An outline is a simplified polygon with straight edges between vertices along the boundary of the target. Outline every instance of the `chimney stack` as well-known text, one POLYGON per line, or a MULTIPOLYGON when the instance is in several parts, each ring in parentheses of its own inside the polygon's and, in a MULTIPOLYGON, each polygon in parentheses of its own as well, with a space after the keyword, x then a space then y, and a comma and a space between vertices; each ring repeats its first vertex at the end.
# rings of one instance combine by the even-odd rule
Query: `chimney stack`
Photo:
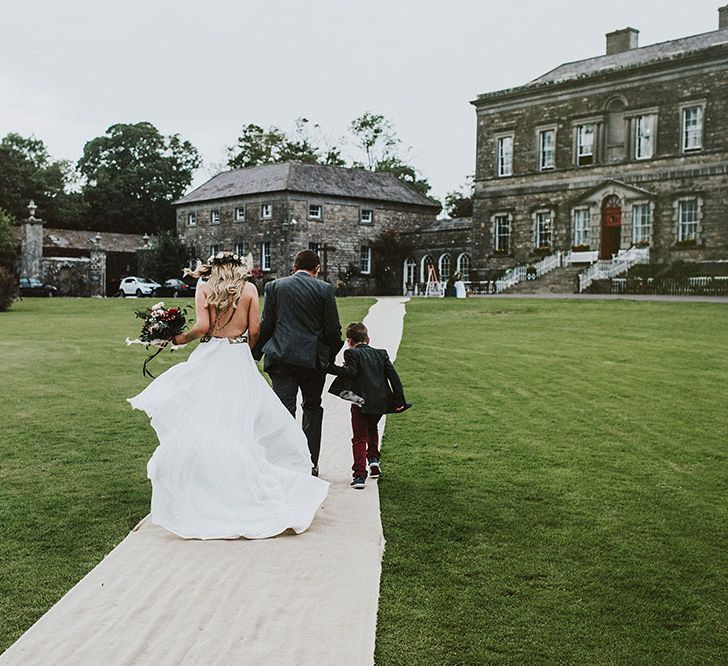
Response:
MULTIPOLYGON (((614 31, 606 34, 606 54, 610 55, 638 48, 638 39, 639 31, 629 27, 624 29, 614 31)), ((728 15, 725 17, 728 19, 728 15)))
POLYGON ((719 15, 719 29, 728 28, 728 5, 723 6, 718 9, 719 15))

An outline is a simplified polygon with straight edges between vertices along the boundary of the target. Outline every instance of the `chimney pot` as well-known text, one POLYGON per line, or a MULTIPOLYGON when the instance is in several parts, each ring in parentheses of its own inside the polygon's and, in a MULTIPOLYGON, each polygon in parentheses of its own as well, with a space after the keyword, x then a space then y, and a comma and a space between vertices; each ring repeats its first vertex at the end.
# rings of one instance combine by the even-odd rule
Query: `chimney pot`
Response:
POLYGON ((638 48, 638 42, 639 30, 629 27, 624 29, 614 31, 606 34, 606 54, 609 55, 626 51, 638 48))

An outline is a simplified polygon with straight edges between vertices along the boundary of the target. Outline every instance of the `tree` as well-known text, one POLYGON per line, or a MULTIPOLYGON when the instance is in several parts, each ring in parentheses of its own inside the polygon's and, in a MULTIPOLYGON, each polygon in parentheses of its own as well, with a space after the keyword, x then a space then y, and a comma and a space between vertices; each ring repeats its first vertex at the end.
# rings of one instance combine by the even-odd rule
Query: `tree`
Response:
POLYGON ((474 190, 473 177, 469 176, 466 180, 465 185, 458 190, 453 191, 447 194, 444 199, 446 214, 452 218, 473 217, 473 198, 474 190))
POLYGON ((397 152, 401 142, 397 136, 392 123, 381 115, 367 112, 352 121, 350 125, 350 130, 358 147, 364 151, 366 158, 366 163, 354 161, 353 166, 360 166, 373 171, 392 173, 402 182, 411 187, 426 197, 431 189, 426 179, 419 177, 416 169, 404 161, 397 152))
POLYGON ((0 208, 4 209, 15 219, 27 217, 27 205, 32 198, 38 206, 39 215, 54 226, 71 227, 82 227, 85 221, 85 208, 80 194, 69 191, 77 176, 73 166, 69 161, 51 159, 43 141, 32 136, 27 138, 15 133, 9 133, 0 142, 0 208))
POLYGON ((368 111, 351 121, 350 130, 356 143, 365 153, 367 162, 363 165, 370 170, 376 170, 377 165, 384 162, 393 156, 393 152, 400 142, 395 133, 391 122, 379 114, 373 114, 368 111))
POLYGON ((401 268, 405 259, 412 252, 412 244, 409 238, 403 238, 395 228, 384 229, 379 233, 371 244, 373 259, 373 273, 379 294, 401 294, 401 268))
POLYGON ((301 117, 296 120, 296 129, 291 137, 278 128, 272 126, 265 130, 260 125, 250 124, 244 126, 235 146, 228 147, 228 167, 238 168, 291 161, 297 161, 314 164, 345 165, 339 148, 324 137, 315 135, 320 133, 320 125, 311 123, 307 118, 301 117))
POLYGON ((414 167, 406 164, 397 157, 389 157, 376 163, 374 171, 391 173, 397 177, 400 181, 410 186, 424 196, 427 196, 431 188, 427 180, 418 176, 417 172, 414 167))
POLYGON ((15 238, 12 230, 13 226, 13 217, 0 208, 0 266, 14 273, 17 256, 17 250, 15 238))
POLYGON ((89 206, 89 216, 94 229, 124 232, 141 233, 174 228, 175 218, 171 202, 182 196, 192 181, 192 173, 201 163, 199 154, 193 145, 176 134, 165 137, 149 122, 140 122, 135 124, 116 124, 110 127, 105 134, 86 143, 78 167, 85 180, 82 193, 89 206))
POLYGON ((157 235, 151 249, 140 251, 139 264, 140 272, 161 283, 172 277, 181 277, 183 268, 188 265, 189 258, 187 249, 180 241, 174 232, 162 230, 157 235))

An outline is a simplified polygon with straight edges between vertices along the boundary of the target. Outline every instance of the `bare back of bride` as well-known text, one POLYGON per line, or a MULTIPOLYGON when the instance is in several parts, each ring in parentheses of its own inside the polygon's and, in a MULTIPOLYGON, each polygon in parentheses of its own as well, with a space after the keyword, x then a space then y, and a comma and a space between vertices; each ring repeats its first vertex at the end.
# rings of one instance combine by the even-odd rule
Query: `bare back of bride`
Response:
POLYGON ((308 528, 328 491, 328 483, 311 475, 308 447, 302 430, 260 374, 251 353, 259 333, 259 312, 257 288, 247 281, 249 267, 239 256, 222 252, 188 273, 200 279, 195 296, 195 324, 191 330, 174 338, 179 345, 202 338, 187 360, 177 364, 154 380, 138 395, 128 400, 134 408, 147 412, 160 443, 148 463, 147 474, 152 483, 151 521, 184 538, 266 538, 292 528, 297 534, 308 528))

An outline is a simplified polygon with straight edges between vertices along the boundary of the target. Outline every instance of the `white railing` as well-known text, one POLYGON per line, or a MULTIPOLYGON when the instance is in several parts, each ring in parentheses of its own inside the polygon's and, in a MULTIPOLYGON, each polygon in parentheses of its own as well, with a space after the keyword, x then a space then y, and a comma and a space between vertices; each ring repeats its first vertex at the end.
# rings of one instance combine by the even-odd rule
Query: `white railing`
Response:
POLYGON ((633 247, 628 250, 621 251, 610 260, 599 260, 583 271, 579 275, 579 293, 583 292, 590 286, 593 281, 600 279, 607 279, 615 277, 627 271, 633 266, 639 264, 645 264, 649 263, 649 247, 640 248, 633 247))
MULTIPOLYGON (((500 293, 514 286, 520 282, 528 278, 528 271, 529 265, 519 265, 508 270, 500 279, 496 281, 496 293, 500 293)), ((557 252, 545 257, 540 261, 532 265, 536 272, 530 271, 535 277, 539 277, 563 265, 563 252, 557 252)))

